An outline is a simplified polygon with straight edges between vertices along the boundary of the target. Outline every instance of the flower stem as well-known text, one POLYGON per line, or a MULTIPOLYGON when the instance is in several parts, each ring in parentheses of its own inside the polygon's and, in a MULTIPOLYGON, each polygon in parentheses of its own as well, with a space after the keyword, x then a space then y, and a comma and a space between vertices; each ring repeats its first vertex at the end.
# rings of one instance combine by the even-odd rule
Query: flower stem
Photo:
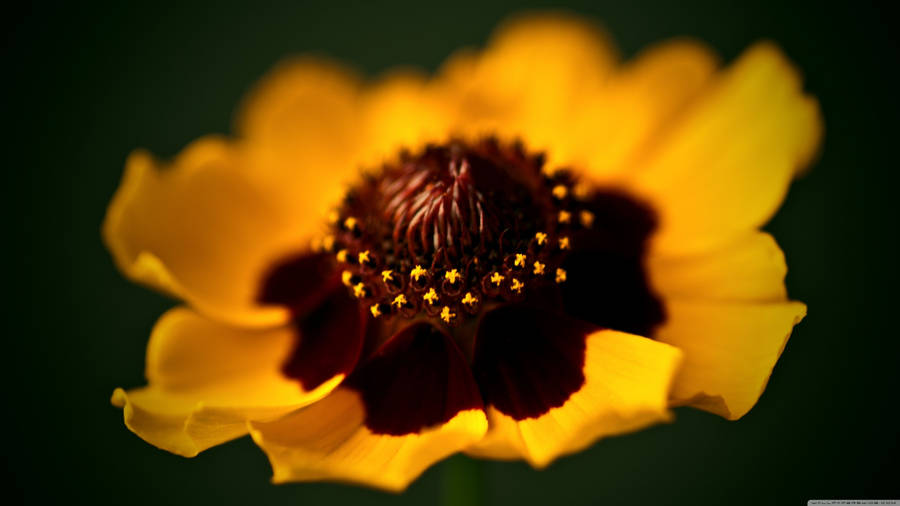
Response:
POLYGON ((479 506, 484 504, 483 475, 482 463, 478 460, 459 454, 450 458, 444 463, 441 486, 442 506, 479 506))

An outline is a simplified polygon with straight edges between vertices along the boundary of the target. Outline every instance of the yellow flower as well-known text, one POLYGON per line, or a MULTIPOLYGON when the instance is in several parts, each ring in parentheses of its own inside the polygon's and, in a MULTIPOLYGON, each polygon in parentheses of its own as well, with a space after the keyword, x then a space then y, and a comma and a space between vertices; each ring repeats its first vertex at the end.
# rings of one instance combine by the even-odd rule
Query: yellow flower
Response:
POLYGON ((160 318, 147 347, 147 387, 113 392, 129 429, 159 448, 186 456, 249 433, 271 460, 275 481, 343 480, 399 491, 434 462, 458 451, 489 458, 520 458, 540 467, 603 438, 671 419, 670 406, 689 405, 737 420, 756 403, 793 327, 805 315, 805 305, 786 298, 784 257, 772 237, 758 230, 778 208, 793 177, 807 165, 818 147, 822 126, 816 101, 803 94, 798 75, 777 48, 767 42, 752 47, 726 69, 700 44, 679 40, 649 49, 631 62, 620 63, 602 32, 579 19, 558 15, 532 15, 511 20, 500 29, 485 50, 455 53, 433 78, 403 71, 367 85, 336 64, 308 58, 285 62, 242 104, 235 138, 203 137, 169 163, 160 163, 141 150, 132 154, 103 226, 103 236, 119 268, 128 276, 186 301, 160 318))

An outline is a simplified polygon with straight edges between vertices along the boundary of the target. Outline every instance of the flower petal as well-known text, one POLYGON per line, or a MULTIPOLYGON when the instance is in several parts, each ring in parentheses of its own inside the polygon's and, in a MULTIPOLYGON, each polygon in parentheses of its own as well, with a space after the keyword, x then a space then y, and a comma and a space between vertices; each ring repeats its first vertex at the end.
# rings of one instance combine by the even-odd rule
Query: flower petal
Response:
POLYGON ((339 201, 346 186, 358 173, 356 156, 360 140, 360 81, 351 71, 330 62, 310 57, 286 61, 275 67, 247 97, 237 117, 237 132, 244 140, 258 176, 293 196, 298 214, 321 218, 339 201))
POLYGON ((356 482, 393 490, 401 490, 430 465, 480 439, 488 427, 478 391, 464 358, 450 338, 430 325, 420 322, 408 327, 393 337, 372 357, 355 371, 342 386, 322 401, 274 422, 252 424, 252 436, 269 456, 274 472, 273 480, 277 482, 327 479, 356 482))
POLYGON ((280 305, 288 309, 296 316, 302 316, 329 297, 340 284, 340 274, 334 267, 331 253, 312 253, 304 251, 279 260, 272 265, 262 278, 256 300, 262 304, 280 305))
POLYGON ((707 94, 696 102, 667 133, 647 157, 635 166, 628 184, 642 197, 651 202, 660 214, 661 228, 655 240, 655 249, 669 253, 697 252, 731 240, 765 223, 779 206, 795 173, 809 163, 818 146, 822 131, 820 112, 815 100, 803 94, 799 76, 779 50, 771 44, 763 43, 751 48, 709 88, 707 94))
POLYGON ((647 253, 649 239, 656 227, 655 215, 648 207, 626 195, 613 192, 598 192, 588 201, 584 202, 595 218, 589 229, 571 231, 568 235, 575 246, 561 265, 568 274, 565 282, 560 285, 566 313, 597 326, 647 336, 665 317, 661 302, 651 288, 647 275, 644 259, 647 253))
POLYGON ((460 450, 483 436, 487 428, 487 422, 482 409, 462 411, 443 424, 414 433, 399 436, 374 433, 364 425, 365 409, 358 393, 349 389, 339 388, 330 395, 317 403, 274 422, 267 423, 253 422, 250 429, 253 439, 266 453, 273 468, 273 481, 277 483, 326 480, 353 482, 394 491, 402 490, 432 464, 460 450))
POLYGON ((458 98, 456 128, 465 135, 499 135, 504 138, 522 138, 531 149, 549 149, 551 154, 557 151, 550 148, 564 139, 565 125, 582 102, 583 97, 594 92, 613 68, 615 55, 605 35, 592 24, 577 17, 560 13, 545 13, 518 17, 509 21, 497 31, 486 50, 482 54, 461 53, 448 60, 442 69, 440 83, 458 98))
POLYGON ((220 138, 202 138, 189 146, 167 167, 162 167, 145 152, 138 151, 129 156, 122 182, 109 207, 103 227, 103 235, 117 265, 130 278, 153 286, 183 299, 202 312, 221 320, 242 324, 271 325, 286 321, 291 314, 283 307, 258 305, 256 300, 264 272, 281 256, 305 247, 304 235, 310 232, 308 219, 296 213, 266 187, 248 175, 246 160, 238 149, 220 138))
POLYGON ((661 297, 697 300, 742 301, 784 301, 787 297, 784 280, 787 269, 783 254, 775 241, 769 234, 762 232, 752 232, 729 244, 708 253, 684 256, 651 255, 647 260, 646 265, 653 288, 661 297))
POLYGON ((284 364, 282 371, 286 376, 297 379, 304 390, 311 391, 332 381, 334 377, 348 375, 356 365, 362 348, 366 329, 366 317, 357 300, 351 297, 343 287, 337 287, 317 308, 298 320, 295 324, 301 336, 289 358, 284 364))
POLYGON ((450 123, 452 119, 449 106, 453 104, 438 92, 426 77, 413 71, 395 71, 373 84, 364 95, 361 108, 363 112, 360 127, 365 133, 365 138, 360 148, 359 159, 364 167, 377 167, 387 159, 393 158, 403 149, 416 150, 430 142, 444 142, 452 129, 450 123))
POLYGON ((798 302, 747 304, 671 300, 667 302, 668 319, 655 335, 656 340, 681 348, 685 355, 685 362, 674 384, 672 399, 674 404, 686 404, 706 410, 730 419, 739 419, 751 409, 764 390, 773 367, 781 354, 793 328, 806 314, 806 306, 798 302))
POLYGON ((627 432, 668 419, 667 402, 670 388, 681 357, 679 349, 644 338, 611 330, 589 330, 587 326, 562 317, 554 319, 535 310, 495 310, 485 316, 476 346, 476 357, 473 367, 488 406, 490 430, 484 439, 466 450, 473 455, 494 458, 526 458, 534 467, 544 467, 558 457, 582 449, 601 437, 627 432), (509 329, 492 328, 504 322, 509 329), (572 384, 571 378, 581 379, 572 384))
POLYGON ((617 70, 597 93, 584 99, 575 113, 570 118, 566 132, 570 142, 565 162, 582 168, 597 182, 613 181, 632 168, 634 160, 647 150, 666 127, 706 89, 716 71, 717 57, 704 45, 687 40, 673 40, 644 50, 636 59, 617 70))
POLYGON ((211 321, 185 308, 176 308, 163 315, 154 328, 148 345, 146 374, 150 386, 127 391, 117 388, 112 397, 112 404, 124 408, 125 425, 133 432, 151 444, 180 455, 191 457, 205 449, 245 434, 247 420, 270 420, 322 398, 344 378, 342 373, 310 391, 304 391, 298 384, 281 373, 282 365, 297 337, 290 328, 254 331, 242 330, 211 321))

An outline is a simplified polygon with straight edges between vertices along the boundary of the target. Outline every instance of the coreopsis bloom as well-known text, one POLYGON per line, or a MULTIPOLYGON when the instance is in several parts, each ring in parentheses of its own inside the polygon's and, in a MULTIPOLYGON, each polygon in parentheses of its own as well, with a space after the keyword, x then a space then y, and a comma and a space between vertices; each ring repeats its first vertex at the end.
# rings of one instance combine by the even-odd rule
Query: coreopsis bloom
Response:
POLYGON ((777 48, 767 42, 752 47, 725 69, 704 46, 681 40, 649 49, 631 62, 620 63, 604 36, 590 24, 564 15, 532 15, 507 22, 483 51, 459 51, 432 78, 402 70, 367 84, 336 64, 308 58, 286 62, 265 79, 241 107, 234 138, 206 137, 195 142, 167 164, 140 150, 131 155, 102 231, 118 267, 131 278, 169 293, 186 303, 161 316, 147 349, 147 386, 112 394, 129 430, 158 447, 186 457, 248 433, 270 458, 276 481, 339 480, 401 490, 430 465, 457 451, 488 458, 519 458, 539 468, 598 439, 671 419, 670 407, 686 404, 737 420, 756 403, 793 327, 805 315, 805 305, 786 298, 784 257, 772 237, 758 230, 776 211, 794 175, 808 164, 820 140, 821 122, 816 101, 803 94, 798 75, 777 48))

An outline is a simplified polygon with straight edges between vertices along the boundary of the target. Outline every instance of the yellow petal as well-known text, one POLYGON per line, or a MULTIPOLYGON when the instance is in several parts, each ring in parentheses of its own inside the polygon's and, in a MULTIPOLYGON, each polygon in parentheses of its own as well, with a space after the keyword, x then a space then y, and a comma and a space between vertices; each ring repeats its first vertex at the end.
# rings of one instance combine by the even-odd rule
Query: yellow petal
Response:
POLYGON ((451 130, 450 123, 449 103, 438 94, 424 76, 412 71, 395 71, 372 85, 363 97, 362 120, 357 127, 363 130, 365 137, 360 149, 359 158, 364 167, 373 168, 379 166, 383 161, 393 158, 402 149, 416 151, 429 142, 445 142, 451 130))
POLYGON ((779 50, 771 44, 762 43, 750 48, 735 64, 721 75, 702 98, 696 101, 633 169, 628 183, 637 194, 650 202, 660 214, 661 225, 654 242, 654 248, 667 253, 697 252, 731 240, 765 223, 779 206, 795 173, 809 162, 818 146, 822 131, 820 112, 815 100, 803 94, 799 76, 779 50))
POLYGON ((161 166, 147 153, 138 150, 129 157, 122 181, 109 207, 103 227, 103 236, 118 267, 130 278, 153 286, 185 300, 204 313, 226 321, 249 324, 269 325, 285 321, 289 313, 281 307, 257 305, 256 300, 264 274, 284 252, 305 248, 304 235, 311 228, 306 217, 296 213, 265 186, 252 177, 242 152, 222 139, 211 137, 201 139, 189 146, 168 166, 161 166))
POLYGON ((344 378, 340 375, 309 392, 303 391, 297 382, 282 376, 281 367, 297 339, 289 328, 259 331, 242 330, 211 321, 185 308, 176 308, 163 315, 155 326, 148 345, 146 374, 149 386, 127 391, 117 388, 112 397, 112 404, 124 408, 125 425, 133 432, 151 444, 177 454, 190 457, 205 449, 245 434, 247 420, 270 420, 323 397, 344 378))
POLYGON ((710 252, 687 256, 650 255, 646 263, 649 278, 655 292, 665 299, 673 298, 712 301, 784 301, 787 296, 784 284, 784 278, 787 270, 783 254, 775 241, 768 233, 752 232, 729 244, 710 252))
POLYGON ((794 302, 754 304, 702 302, 672 300, 666 302, 667 320, 654 336, 660 341, 678 347, 684 352, 685 361, 673 387, 672 398, 674 404, 687 404, 712 412, 729 419, 738 419, 750 410, 763 392, 775 364, 781 354, 793 328, 806 314, 805 304, 794 302))
POLYGON ((243 138, 258 177, 266 179, 276 188, 294 195, 295 213, 319 218, 324 217, 330 206, 337 204, 345 189, 345 184, 354 179, 359 170, 356 157, 362 133, 360 101, 361 85, 356 75, 335 63, 311 57, 304 57, 283 62, 275 67, 246 98, 237 116, 237 132, 243 138))
POLYGON ((637 58, 614 73, 600 90, 591 97, 586 97, 571 117, 567 134, 570 143, 562 161, 582 168, 597 182, 613 181, 625 171, 630 170, 634 163, 685 108, 706 89, 716 70, 717 58, 706 46, 687 40, 675 40, 652 47, 642 52, 637 58))
POLYGON ((350 389, 339 388, 330 395, 317 403, 276 421, 265 423, 255 422, 250 425, 253 440, 266 452, 273 466, 273 482, 329 480, 353 482, 394 491, 402 490, 432 464, 458 451, 482 437, 487 428, 487 421, 481 409, 461 411, 444 424, 415 433, 400 436, 375 434, 364 426, 365 410, 358 394, 350 389))
POLYGON ((600 330, 587 336, 584 366, 585 384, 562 405, 540 416, 517 421, 492 407, 488 409, 490 428, 486 437, 465 451, 475 456, 497 458, 526 458, 534 467, 544 467, 560 456, 581 450, 600 438, 633 431, 649 425, 670 419, 667 403, 671 385, 681 359, 681 352, 676 348, 645 338, 611 330, 600 330))
POLYGON ((605 35, 592 24, 574 16, 558 13, 523 15, 509 21, 499 29, 483 53, 463 52, 451 58, 443 67, 439 84, 457 97, 457 112, 456 129, 467 135, 496 134, 508 139, 520 137, 530 149, 540 150, 552 148, 567 136, 566 122, 580 105, 583 97, 592 93, 598 88, 613 67, 615 57, 605 35))

